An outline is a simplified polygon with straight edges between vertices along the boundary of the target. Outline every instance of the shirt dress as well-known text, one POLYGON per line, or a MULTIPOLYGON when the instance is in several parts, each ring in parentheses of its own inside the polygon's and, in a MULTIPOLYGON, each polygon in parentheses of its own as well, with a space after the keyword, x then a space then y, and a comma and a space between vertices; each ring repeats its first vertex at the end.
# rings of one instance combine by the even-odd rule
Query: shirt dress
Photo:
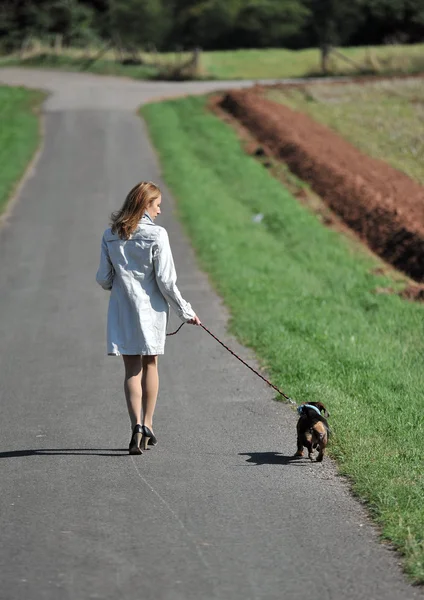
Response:
POLYGON ((177 277, 167 232, 163 227, 156 225, 146 212, 128 241, 121 239, 108 228, 104 233, 102 240, 100 263, 95 280, 106 290, 111 290, 107 321, 107 354, 118 356, 122 354, 137 355, 156 355, 164 353, 166 331, 170 305, 183 322, 191 320, 195 314, 190 304, 183 299, 176 285, 177 277))

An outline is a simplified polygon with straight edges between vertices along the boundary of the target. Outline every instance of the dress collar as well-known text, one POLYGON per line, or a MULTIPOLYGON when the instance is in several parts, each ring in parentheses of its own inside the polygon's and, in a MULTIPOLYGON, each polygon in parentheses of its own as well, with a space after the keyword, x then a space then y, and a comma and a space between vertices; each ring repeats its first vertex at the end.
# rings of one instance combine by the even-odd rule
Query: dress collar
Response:
POLYGON ((154 224, 154 221, 153 220, 147 212, 145 212, 142 218, 143 219, 141 220, 146 219, 151 223, 154 224))

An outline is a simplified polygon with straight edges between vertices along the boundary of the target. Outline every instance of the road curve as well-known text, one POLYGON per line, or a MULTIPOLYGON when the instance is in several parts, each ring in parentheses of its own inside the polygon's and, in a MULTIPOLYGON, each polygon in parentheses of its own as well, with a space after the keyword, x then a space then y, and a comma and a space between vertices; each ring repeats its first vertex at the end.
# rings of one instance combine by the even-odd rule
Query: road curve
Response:
POLYGON ((244 82, 156 83, 73 73, 12 69, 0 69, 0 83, 46 89, 52 92, 44 104, 44 142, 41 154, 0 232, 0 308, 2 431, 0 446, 1 509, 0 516, 1 600, 57 600, 151 598, 162 600, 305 600, 311 596, 325 600, 410 600, 423 595, 404 580, 396 554, 378 542, 378 535, 329 459, 320 464, 290 460, 295 448, 295 412, 288 406, 274 402, 272 392, 201 329, 187 326, 168 341, 166 355, 160 359, 161 388, 155 423, 159 446, 138 457, 128 457, 129 426, 122 393, 122 361, 105 356, 105 330, 107 295, 95 283, 101 236, 111 210, 117 207, 130 187, 142 178, 158 181, 164 189, 162 224, 169 230, 182 292, 209 328, 254 365, 253 356, 226 333, 227 312, 197 264, 182 225, 174 218, 172 197, 161 180, 160 169, 136 108, 150 99, 248 85, 244 82))

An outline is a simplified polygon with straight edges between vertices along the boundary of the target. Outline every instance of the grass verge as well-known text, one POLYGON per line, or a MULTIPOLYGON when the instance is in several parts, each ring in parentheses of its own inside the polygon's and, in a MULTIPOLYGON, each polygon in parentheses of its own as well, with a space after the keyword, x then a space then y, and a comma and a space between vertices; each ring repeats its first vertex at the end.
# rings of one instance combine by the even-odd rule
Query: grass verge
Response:
POLYGON ((403 553, 406 570, 414 582, 424 582, 424 477, 422 469, 424 421, 422 408, 424 333, 424 306, 407 302, 396 296, 375 295, 374 289, 391 284, 389 276, 372 274, 379 263, 378 259, 361 252, 337 232, 324 228, 313 214, 303 207, 258 162, 244 154, 234 132, 216 117, 206 111, 204 98, 191 98, 144 106, 142 113, 160 157, 164 176, 178 201, 178 209, 196 250, 200 264, 208 273, 231 312, 230 328, 242 343, 254 349, 274 382, 299 402, 323 398, 332 415, 331 422, 335 432, 330 450, 339 462, 341 472, 351 478, 353 490, 366 501, 373 517, 381 525, 383 537, 391 541, 403 553), (252 222, 252 216, 260 212, 264 217, 260 223, 252 222))
POLYGON ((424 125, 424 79, 395 79, 357 84, 353 83, 338 85, 321 83, 317 85, 306 85, 301 88, 269 88, 265 93, 268 98, 308 114, 315 120, 335 130, 366 154, 384 160, 424 185, 424 166, 422 158, 424 154, 424 137, 421 132, 424 125))
POLYGON ((27 166, 34 154, 40 141, 40 130, 37 112, 41 103, 45 96, 42 92, 26 90, 22 88, 0 87, 0 163, 2 167, 0 171, 0 213, 4 211, 7 203, 17 183, 23 175, 27 166))

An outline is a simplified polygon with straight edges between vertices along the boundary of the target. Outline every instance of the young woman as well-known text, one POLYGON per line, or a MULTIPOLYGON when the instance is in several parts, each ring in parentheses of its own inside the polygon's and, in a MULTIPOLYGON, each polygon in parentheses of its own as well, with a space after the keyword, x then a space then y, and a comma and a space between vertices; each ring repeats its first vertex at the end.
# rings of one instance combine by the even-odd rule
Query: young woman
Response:
POLYGON ((152 424, 158 391, 158 356, 164 352, 169 306, 175 311, 183 322, 200 325, 200 321, 188 302, 183 299, 176 285, 177 278, 167 232, 163 227, 155 225, 155 218, 160 214, 161 190, 152 182, 140 182, 129 192, 121 209, 111 215, 111 227, 105 231, 102 241, 100 264, 96 277, 97 282, 106 290, 111 290, 107 324, 107 350, 109 355, 123 356, 125 370, 124 389, 132 430, 129 454, 142 454, 142 445, 156 445, 157 440, 153 432, 152 424))

